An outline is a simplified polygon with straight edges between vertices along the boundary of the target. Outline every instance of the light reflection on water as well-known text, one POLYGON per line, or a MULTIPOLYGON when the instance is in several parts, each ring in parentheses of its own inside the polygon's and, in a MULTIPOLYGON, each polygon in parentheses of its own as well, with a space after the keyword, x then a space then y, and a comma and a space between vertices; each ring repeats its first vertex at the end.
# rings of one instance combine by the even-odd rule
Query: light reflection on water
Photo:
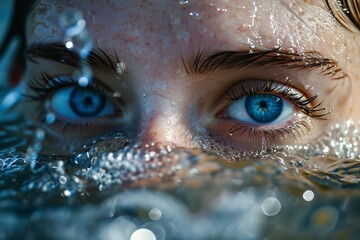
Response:
MULTIPOLYGON (((132 144, 120 134, 101 137, 73 156, 56 156, 36 155, 33 150, 42 148, 36 140, 26 151, 15 149, 0 153, 0 199, 0 238, 17 239, 26 237, 60 239, 245 239, 307 239, 356 239, 360 222, 359 189, 360 162, 359 158, 357 124, 350 121, 341 126, 337 125, 323 138, 309 146, 289 146, 284 149, 274 149, 272 153, 262 157, 235 162, 228 161, 199 149, 183 149, 157 144, 132 144)), ((43 137, 40 130, 37 137, 43 137)))

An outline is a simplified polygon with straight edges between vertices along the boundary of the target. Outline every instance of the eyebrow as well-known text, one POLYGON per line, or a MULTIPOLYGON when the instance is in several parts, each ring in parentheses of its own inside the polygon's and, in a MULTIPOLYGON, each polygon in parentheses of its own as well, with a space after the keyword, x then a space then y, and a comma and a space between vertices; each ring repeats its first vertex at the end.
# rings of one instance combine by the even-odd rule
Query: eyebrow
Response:
MULTIPOLYGON (((246 51, 221 51, 206 55, 203 51, 199 50, 187 61, 182 59, 186 72, 190 75, 202 75, 217 71, 226 71, 239 69, 260 67, 268 65, 275 65, 289 68, 308 69, 321 68, 323 74, 327 75, 331 75, 333 79, 341 79, 348 75, 338 64, 335 60, 330 59, 323 57, 320 53, 313 51, 300 54, 290 52, 278 49, 262 50, 253 49, 252 52, 246 51)), ((128 68, 124 61, 118 57, 118 54, 114 51, 114 58, 110 57, 106 52, 99 48, 93 49, 86 59, 82 59, 77 53, 68 49, 62 42, 55 42, 51 43, 36 43, 29 46, 25 52, 25 58, 37 63, 36 58, 42 58, 69 65, 73 67, 79 67, 82 60, 85 61, 93 68, 103 71, 109 71, 118 76, 123 78, 128 76, 128 68)))
POLYGON ((51 43, 36 43, 31 45, 26 49, 24 54, 26 58, 32 61, 37 63, 36 58, 41 58, 50 60, 71 66, 76 68, 80 67, 81 61, 86 61, 93 69, 97 69, 103 71, 109 71, 116 75, 116 76, 127 77, 128 73, 128 69, 126 64, 122 59, 118 57, 118 54, 114 50, 114 57, 112 57, 100 48, 94 48, 86 58, 81 58, 76 52, 69 49, 62 43, 58 42, 51 43))
POLYGON ((187 73, 190 75, 202 75, 217 71, 227 71, 248 68, 260 67, 269 65, 289 68, 306 69, 321 69, 321 73, 325 75, 331 75, 333 79, 339 79, 343 78, 347 75, 344 70, 340 67, 336 61, 322 56, 319 52, 313 51, 300 54, 290 52, 278 49, 262 50, 257 50, 255 49, 250 52, 248 51, 221 51, 206 55, 203 51, 199 50, 187 61, 183 58, 183 63, 187 73))

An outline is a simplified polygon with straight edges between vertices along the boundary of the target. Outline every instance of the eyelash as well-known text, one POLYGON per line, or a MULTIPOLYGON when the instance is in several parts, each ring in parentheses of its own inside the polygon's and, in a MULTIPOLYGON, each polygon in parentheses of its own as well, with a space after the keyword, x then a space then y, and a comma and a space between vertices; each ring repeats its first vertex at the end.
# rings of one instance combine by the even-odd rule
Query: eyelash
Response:
MULTIPOLYGON (((27 83, 27 87, 35 93, 31 94, 22 94, 24 98, 30 101, 37 102, 41 104, 37 109, 37 117, 40 121, 40 125, 46 124, 46 116, 47 112, 44 106, 44 100, 50 93, 62 88, 72 86, 78 86, 77 82, 71 77, 67 77, 61 76, 53 77, 44 72, 43 72, 38 76, 33 78, 27 83)), ((62 133, 68 128, 79 130, 87 129, 92 126, 97 126, 97 120, 87 121, 83 121, 73 122, 63 121, 56 118, 55 122, 50 125, 59 129, 62 133)), ((113 95, 111 91, 101 84, 94 80, 87 86, 97 92, 106 96, 110 101, 113 95)), ((120 108, 116 110, 121 111, 120 108)))
MULTIPOLYGON (((51 91, 55 91, 64 87, 73 86, 79 86, 75 80, 71 77, 67 77, 61 76, 53 77, 42 71, 40 77, 34 77, 28 82, 27 87, 36 93, 36 95, 29 95, 23 94, 24 97, 29 100, 36 101, 43 100, 51 91)), ((111 97, 111 92, 104 86, 93 80, 88 87, 95 91, 96 91, 108 97, 111 97)))
MULTIPOLYGON (((309 117, 324 120, 329 120, 328 116, 331 112, 325 107, 321 107, 322 102, 318 103, 314 106, 310 106, 319 96, 317 93, 308 98, 304 97, 310 94, 305 93, 300 94, 294 93, 295 88, 290 85, 290 81, 288 80, 283 84, 279 85, 272 81, 267 81, 262 85, 249 87, 247 88, 240 84, 241 90, 237 91, 233 89, 227 93, 226 99, 231 102, 236 101, 246 96, 261 94, 275 94, 284 97, 296 105, 300 110, 302 112, 309 117)), ((266 139, 269 135, 275 141, 277 132, 284 138, 286 134, 291 138, 297 139, 297 136, 300 137, 306 132, 311 132, 311 121, 307 118, 302 118, 286 127, 275 129, 262 129, 250 127, 239 123, 230 128, 227 132, 231 135, 241 130, 239 134, 240 136, 246 133, 256 135, 264 136, 266 139)))

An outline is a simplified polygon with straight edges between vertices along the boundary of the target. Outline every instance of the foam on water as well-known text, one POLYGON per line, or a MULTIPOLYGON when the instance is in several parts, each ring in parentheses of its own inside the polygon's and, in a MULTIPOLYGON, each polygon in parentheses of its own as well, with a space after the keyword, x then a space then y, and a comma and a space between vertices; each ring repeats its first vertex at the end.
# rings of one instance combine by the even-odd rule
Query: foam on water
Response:
POLYGON ((125 239, 135 239, 143 234, 149 237, 154 235, 158 239, 240 239, 258 239, 266 236, 275 238, 296 236, 300 234, 322 238, 329 236, 351 237, 357 232, 359 208, 356 203, 359 199, 359 181, 360 167, 359 152, 356 147, 359 143, 358 124, 350 121, 343 125, 335 125, 329 133, 312 145, 300 146, 288 146, 284 149, 275 149, 269 154, 235 162, 230 162, 216 155, 200 149, 184 149, 154 143, 150 144, 133 143, 120 133, 100 137, 92 141, 80 151, 70 156, 50 156, 39 153, 39 145, 44 136, 40 130, 31 144, 24 151, 14 148, 0 153, 0 189, 1 237, 12 238, 29 236, 65 239, 114 239, 120 235, 125 239), (161 213, 159 217, 153 218, 154 212, 161 213), (24 229, 21 233, 14 230, 19 228, 24 229))

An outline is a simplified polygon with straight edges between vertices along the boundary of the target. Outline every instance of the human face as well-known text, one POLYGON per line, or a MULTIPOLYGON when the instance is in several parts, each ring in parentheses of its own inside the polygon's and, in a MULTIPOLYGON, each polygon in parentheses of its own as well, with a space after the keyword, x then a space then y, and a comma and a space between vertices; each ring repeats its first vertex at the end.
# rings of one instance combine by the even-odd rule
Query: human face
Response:
POLYGON ((355 68, 360 65, 360 36, 346 30, 336 22, 323 1, 288 0, 284 1, 248 0, 147 1, 143 0, 98 2, 92 1, 50 1, 42 0, 37 3, 28 20, 27 29, 28 60, 27 65, 25 95, 34 100, 23 104, 24 113, 34 122, 42 125, 48 131, 48 144, 61 152, 70 151, 68 146, 81 146, 91 138, 110 132, 122 131, 137 141, 148 142, 159 142, 184 147, 201 147, 231 158, 238 153, 251 152, 284 145, 306 143, 323 135, 332 124, 351 119, 360 120, 360 109, 355 106, 360 99, 359 94, 360 71, 355 68), (95 78, 86 88, 78 87, 72 76, 76 70, 76 58, 63 47, 65 30, 59 24, 62 14, 72 9, 81 12, 86 22, 86 30, 92 38, 93 52, 87 58, 95 78), (51 113, 56 120, 50 124, 45 121, 47 113, 51 113))

